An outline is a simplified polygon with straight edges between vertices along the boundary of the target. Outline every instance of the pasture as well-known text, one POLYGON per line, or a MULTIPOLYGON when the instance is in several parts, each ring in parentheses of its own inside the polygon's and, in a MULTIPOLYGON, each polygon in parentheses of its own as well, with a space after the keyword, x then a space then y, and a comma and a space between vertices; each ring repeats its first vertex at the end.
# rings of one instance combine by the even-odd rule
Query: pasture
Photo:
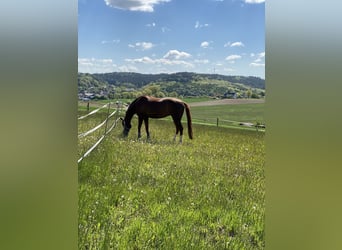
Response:
MULTIPOLYGON (((182 145, 172 141, 175 128, 170 118, 163 120, 150 120, 151 141, 146 141, 146 135, 143 130, 142 139, 137 140, 137 119, 132 120, 132 128, 127 138, 121 137, 122 129, 121 123, 115 128, 91 154, 78 164, 79 182, 79 249, 263 249, 265 245, 264 225, 265 217, 265 156, 264 133, 260 132, 193 124, 194 140, 188 139, 185 116, 183 118, 184 136, 182 145)), ((100 112, 79 122, 79 133, 95 126, 104 119, 106 112, 100 112)), ((101 132, 79 139, 79 157, 84 151, 101 132)), ((255 106, 249 114, 241 112, 251 120, 261 107, 255 106)), ((206 111, 194 106, 192 114, 198 116, 206 111)), ((216 108, 221 115, 230 108, 216 108)))
POLYGON ((219 119, 219 126, 225 126, 238 125, 238 122, 249 122, 255 124, 258 122, 264 124, 264 103, 258 103, 256 104, 227 105, 207 106, 199 106, 191 107, 191 111, 194 123, 202 123, 211 125, 215 125, 218 117, 219 119), (234 122, 226 122, 228 121, 236 121, 234 122))

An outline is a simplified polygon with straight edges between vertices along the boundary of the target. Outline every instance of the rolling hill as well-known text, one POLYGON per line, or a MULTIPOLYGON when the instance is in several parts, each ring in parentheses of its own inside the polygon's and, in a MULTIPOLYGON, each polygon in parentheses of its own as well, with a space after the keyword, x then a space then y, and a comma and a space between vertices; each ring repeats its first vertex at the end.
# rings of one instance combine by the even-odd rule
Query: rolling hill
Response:
POLYGON ((144 94, 150 94, 161 97, 166 96, 207 96, 223 98, 244 98, 248 97, 255 98, 263 98, 265 95, 265 80, 258 77, 230 76, 215 74, 202 74, 190 72, 181 72, 169 74, 144 74, 128 72, 114 72, 98 74, 78 73, 78 89, 80 98, 84 98, 86 94, 89 97, 101 99, 114 98, 130 98, 137 95, 144 94))

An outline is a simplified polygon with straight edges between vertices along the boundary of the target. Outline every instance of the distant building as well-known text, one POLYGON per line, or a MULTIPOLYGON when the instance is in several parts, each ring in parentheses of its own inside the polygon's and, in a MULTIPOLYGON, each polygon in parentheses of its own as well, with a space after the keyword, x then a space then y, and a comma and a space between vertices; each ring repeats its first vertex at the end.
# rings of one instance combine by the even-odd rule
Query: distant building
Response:
POLYGON ((232 91, 230 91, 226 92, 223 96, 225 98, 232 99, 236 99, 237 97, 237 93, 232 91))
POLYGON ((95 98, 95 94, 93 93, 83 92, 85 93, 79 93, 78 96, 79 99, 84 101, 88 101, 93 99, 95 98))

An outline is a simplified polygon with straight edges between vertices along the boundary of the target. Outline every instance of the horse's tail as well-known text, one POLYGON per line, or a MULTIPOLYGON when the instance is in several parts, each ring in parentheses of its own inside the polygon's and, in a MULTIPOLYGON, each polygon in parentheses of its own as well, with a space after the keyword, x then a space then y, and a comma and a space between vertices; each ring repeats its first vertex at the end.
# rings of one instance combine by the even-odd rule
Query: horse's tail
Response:
POLYGON ((193 139, 192 124, 190 109, 188 104, 184 103, 184 104, 186 111, 187 120, 188 128, 188 134, 190 139, 193 139))

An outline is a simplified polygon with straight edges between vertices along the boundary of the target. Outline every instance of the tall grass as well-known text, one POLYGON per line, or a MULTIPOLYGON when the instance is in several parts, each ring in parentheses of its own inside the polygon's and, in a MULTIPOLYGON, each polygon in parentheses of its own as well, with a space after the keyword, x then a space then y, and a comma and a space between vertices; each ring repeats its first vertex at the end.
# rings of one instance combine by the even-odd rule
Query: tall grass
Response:
POLYGON ((265 153, 263 133, 222 128, 194 125, 194 140, 188 140, 186 128, 182 144, 172 141, 175 128, 171 121, 150 120, 151 141, 137 140, 136 122, 133 118, 133 126, 128 138, 121 138, 121 127, 114 129, 108 137, 86 158, 79 165, 79 249, 239 249, 263 249, 265 244, 264 233, 265 199, 265 184, 264 167, 265 153))

